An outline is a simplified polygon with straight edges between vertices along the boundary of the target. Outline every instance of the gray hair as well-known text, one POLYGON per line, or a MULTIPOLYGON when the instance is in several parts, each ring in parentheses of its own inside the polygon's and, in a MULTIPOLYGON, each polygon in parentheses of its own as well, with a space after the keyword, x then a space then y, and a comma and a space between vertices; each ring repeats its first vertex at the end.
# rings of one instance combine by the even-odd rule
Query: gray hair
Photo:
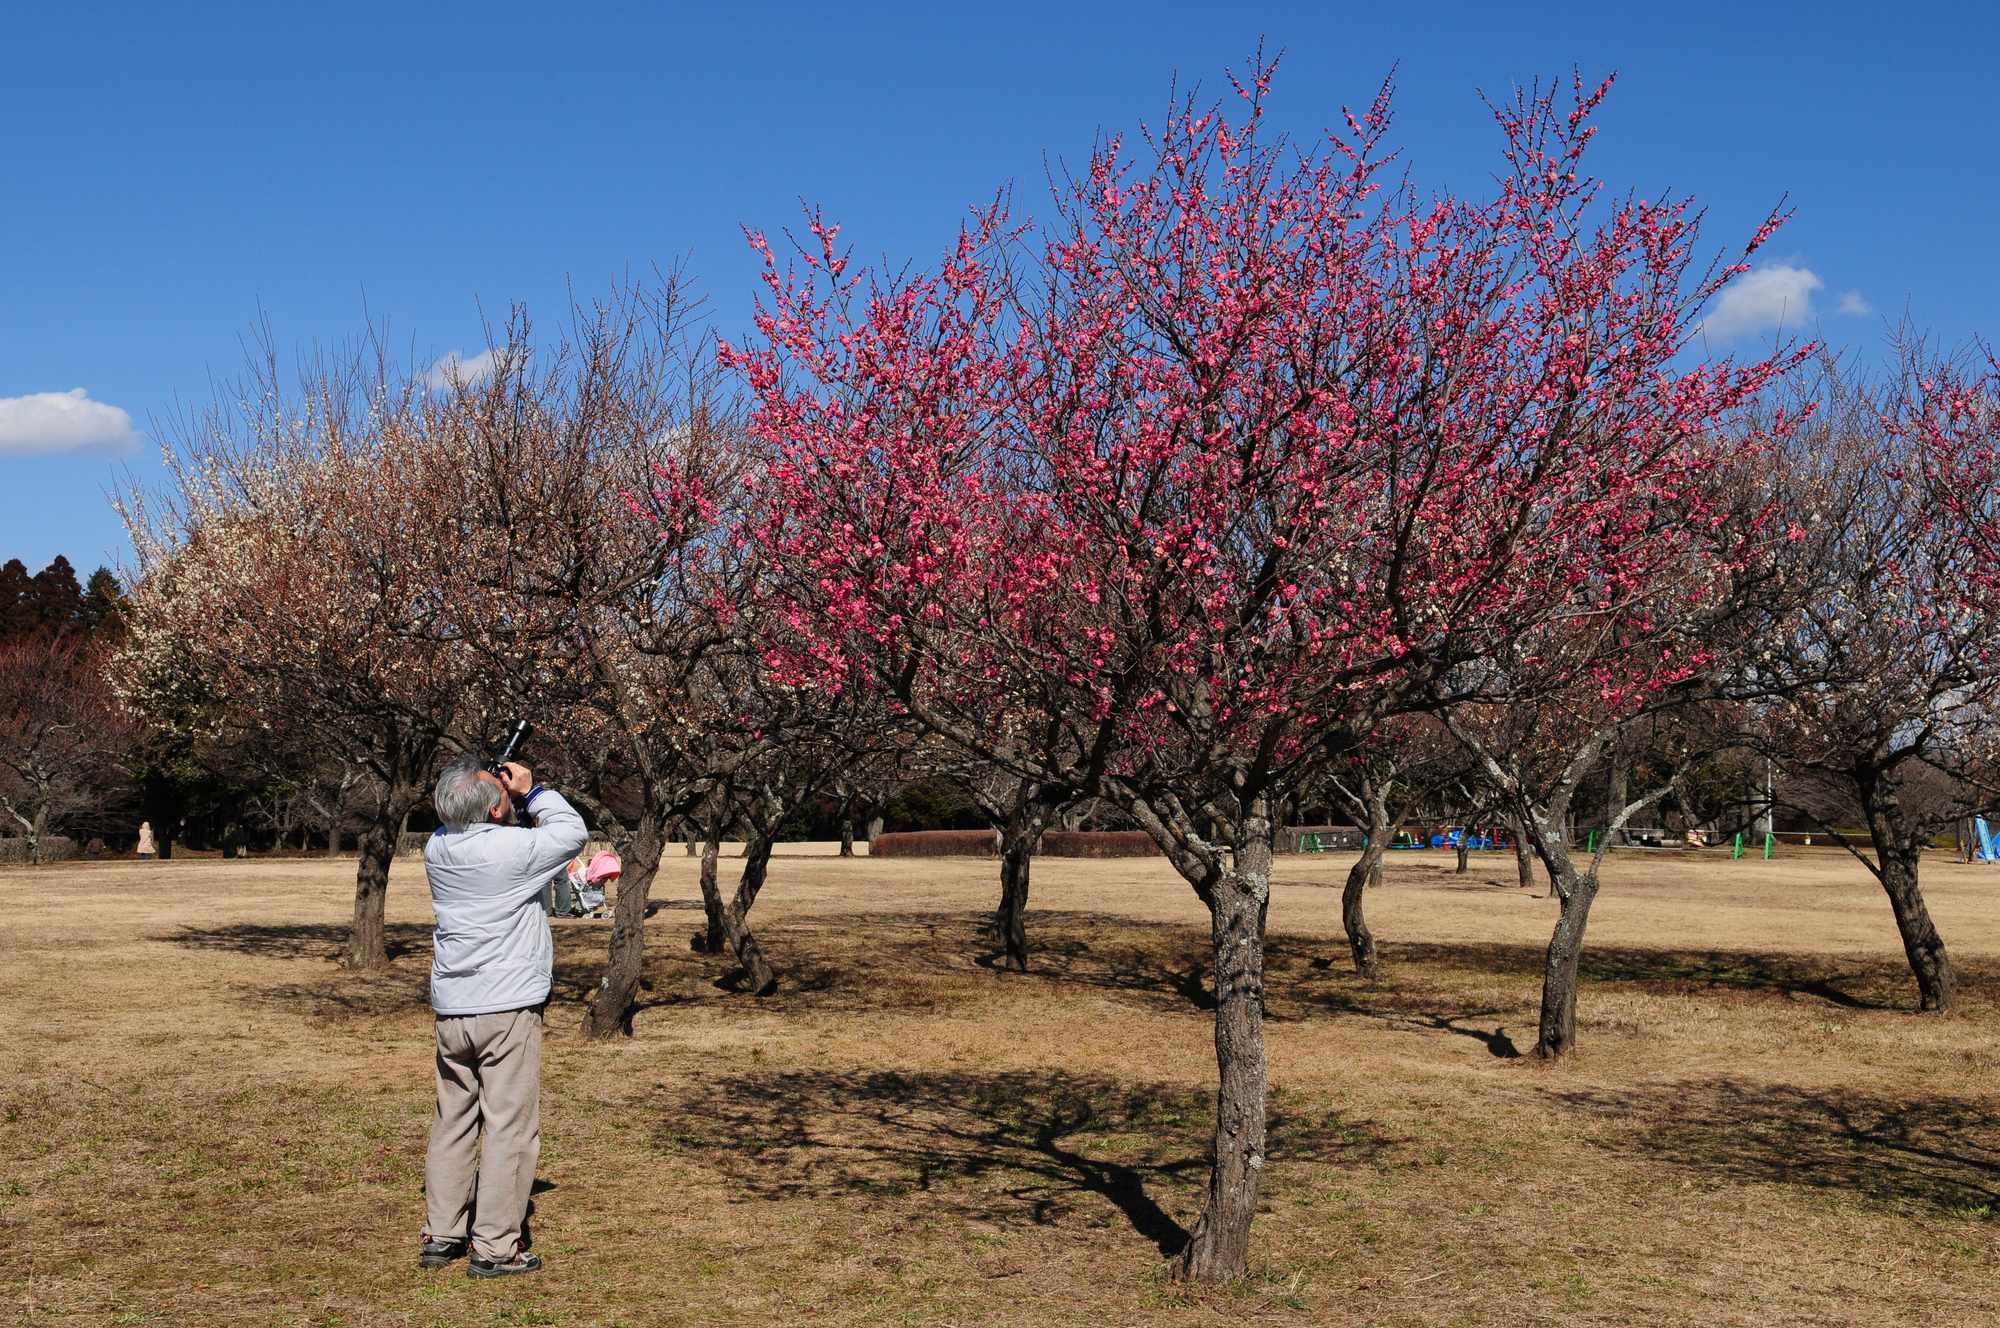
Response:
POLYGON ((434 786, 433 803, 440 821, 449 826, 460 826, 485 822, 501 800, 502 791, 493 784, 478 778, 483 766, 475 757, 468 755, 454 760, 443 769, 434 786))

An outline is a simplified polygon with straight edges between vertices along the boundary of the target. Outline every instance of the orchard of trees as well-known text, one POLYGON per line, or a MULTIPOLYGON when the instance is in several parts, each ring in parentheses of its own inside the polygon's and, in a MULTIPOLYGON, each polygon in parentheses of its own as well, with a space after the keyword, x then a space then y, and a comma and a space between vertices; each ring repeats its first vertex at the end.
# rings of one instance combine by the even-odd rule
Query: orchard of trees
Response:
MULTIPOLYGON (((1191 1279, 1242 1275, 1266 1152, 1263 949, 1279 830, 1318 811, 1366 830, 1341 906, 1354 964, 1372 976, 1388 961, 1365 917, 1366 889, 1399 825, 1422 816, 1504 826, 1556 898, 1536 1052, 1562 1058, 1579 1042, 1579 962, 1607 851, 1636 826, 1730 832, 1774 811, 1839 837, 1882 883, 1923 1011, 1951 1010, 1953 970, 1920 888, 1924 847, 1997 799, 2000 611, 2000 364, 1902 335, 1878 372, 1798 343, 1737 359, 1706 346, 1703 313, 1785 221, 1779 213, 1712 262, 1691 200, 1612 188, 1589 174, 1594 115, 1609 86, 1526 93, 1495 107, 1496 183, 1479 196, 1424 192, 1389 149, 1389 89, 1314 143, 1283 139, 1265 121, 1273 69, 1260 63, 1216 106, 1185 99, 1143 136, 1103 138, 1033 220, 984 204, 934 266, 862 270, 817 211, 780 239, 752 233, 765 283, 748 335, 714 338, 683 274, 612 293, 547 335, 518 310, 495 340, 492 374, 435 387, 371 354, 292 378, 271 361, 183 430, 169 490, 125 496, 139 567, 127 599, 107 584, 99 621, 119 623, 101 721, 133 725, 132 781, 211 756, 257 772, 268 821, 292 831, 354 817, 360 854, 348 964, 382 965, 389 861, 440 760, 530 716, 545 765, 626 858, 589 1033, 628 1032, 644 963, 649 885, 671 843, 701 854, 705 920, 695 948, 727 954, 747 994, 785 981, 750 926, 775 843, 805 807, 868 821, 903 787, 953 785, 1000 838, 995 934, 1006 969, 1033 965, 1025 912, 1040 837, 1080 816, 1145 833, 1210 917, 1217 1103, 1208 1203, 1178 1266, 1191 1279), (748 847, 726 882, 717 847, 740 835, 748 847)), ((91 649, 82 626, 27 634, 74 669, 91 649)), ((3 751, 42 707, 10 680, 3 751)))

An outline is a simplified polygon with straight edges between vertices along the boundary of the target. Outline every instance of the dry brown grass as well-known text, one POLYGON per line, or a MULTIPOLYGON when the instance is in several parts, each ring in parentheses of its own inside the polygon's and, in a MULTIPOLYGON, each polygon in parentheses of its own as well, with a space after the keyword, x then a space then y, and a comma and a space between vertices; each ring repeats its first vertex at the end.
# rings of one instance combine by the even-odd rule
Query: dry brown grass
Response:
POLYGON ((695 912, 694 862, 670 859, 647 999, 631 1041, 591 1046, 577 1036, 578 1004, 600 965, 604 923, 563 924, 545 1082, 545 1145, 534 1235, 551 1266, 539 1277, 492 1285, 414 1267, 429 1094, 428 911, 417 867, 399 863, 391 893, 393 969, 354 977, 332 966, 348 904, 352 862, 114 864, 0 873, 0 1303, 26 1324, 350 1325, 957 1324, 1969 1324, 1998 1322, 2000 872, 1939 862, 1926 868, 1931 900, 1966 987, 1959 1017, 1916 1017, 1884 899, 1859 869, 1832 855, 1793 853, 1772 863, 1637 856, 1614 863, 1590 933, 1579 1057, 1555 1068, 1512 1056, 1533 1041, 1536 965, 1554 905, 1513 887, 1511 855, 1478 854, 1470 877, 1452 877, 1445 853, 1392 855, 1389 885, 1369 898, 1391 975, 1373 987, 1347 973, 1335 919, 1344 857, 1281 859, 1274 906, 1270 1037, 1277 1119, 1253 1280, 1238 1288, 1190 1292, 1164 1280, 1161 1255, 1199 1208, 1212 1068, 1200 907, 1157 861, 1045 861, 1029 921, 1039 970, 1021 978, 981 965, 995 864, 779 856, 758 914, 787 987, 764 1002, 717 989, 717 963, 687 950, 695 912))

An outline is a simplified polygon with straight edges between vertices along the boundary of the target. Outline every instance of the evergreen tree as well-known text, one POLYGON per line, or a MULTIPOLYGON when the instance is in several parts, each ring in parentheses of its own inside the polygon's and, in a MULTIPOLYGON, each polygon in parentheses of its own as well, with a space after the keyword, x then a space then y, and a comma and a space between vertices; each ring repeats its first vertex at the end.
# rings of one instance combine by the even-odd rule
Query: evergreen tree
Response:
POLYGON ((107 566, 100 566, 91 575, 85 588, 83 613, 85 625, 92 631, 117 630, 123 626, 124 591, 115 574, 107 566))
POLYGON ((0 566, 0 644, 28 633, 34 623, 33 598, 33 582, 23 562, 17 557, 0 566))
POLYGON ((74 569, 65 556, 59 554, 41 571, 32 578, 31 585, 33 625, 54 631, 74 630, 85 625, 86 618, 84 597, 74 569))

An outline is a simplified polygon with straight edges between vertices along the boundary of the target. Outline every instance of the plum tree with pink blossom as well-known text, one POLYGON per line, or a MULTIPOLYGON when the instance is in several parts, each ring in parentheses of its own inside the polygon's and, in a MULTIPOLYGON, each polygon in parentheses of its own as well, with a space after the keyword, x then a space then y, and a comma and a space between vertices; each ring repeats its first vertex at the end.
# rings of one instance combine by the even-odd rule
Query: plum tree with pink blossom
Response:
POLYGON ((980 208, 936 271, 872 277, 851 269, 834 227, 813 213, 784 264, 760 235, 767 283, 754 338, 723 350, 753 391, 752 430, 773 453, 754 538, 788 575, 776 667, 888 692, 930 731, 970 752, 999 760, 990 717, 1013 712, 1060 716, 1066 741, 1036 747, 1031 775, 1109 801, 1150 833, 1210 913, 1219 1087, 1207 1206, 1177 1264, 1181 1276, 1216 1280, 1244 1274, 1266 1143, 1263 962, 1274 800, 1294 773, 1532 623, 1621 612, 1640 598, 1654 534, 1646 522, 1710 455, 1698 444, 1777 370, 1682 357, 1701 307, 1742 265, 1694 266, 1697 215, 1683 199, 1606 198, 1581 167, 1604 88, 1522 93, 1495 108, 1506 168, 1491 198, 1426 197, 1386 175, 1389 89, 1317 143, 1286 141, 1264 118, 1273 66, 1259 59, 1227 107, 1181 98, 1137 146, 1109 137, 1055 191, 1053 218, 1037 242, 998 205, 980 208))

